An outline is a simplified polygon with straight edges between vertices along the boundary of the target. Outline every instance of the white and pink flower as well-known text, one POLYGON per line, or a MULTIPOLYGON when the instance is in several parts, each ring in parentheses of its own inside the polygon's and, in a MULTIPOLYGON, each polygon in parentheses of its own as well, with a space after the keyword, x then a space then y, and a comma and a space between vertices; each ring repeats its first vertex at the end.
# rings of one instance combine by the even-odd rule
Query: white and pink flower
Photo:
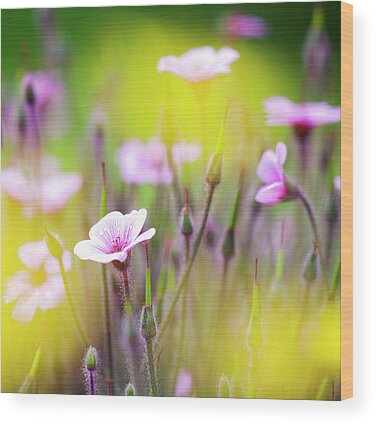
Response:
POLYGON ((160 73, 167 72, 174 74, 192 83, 209 80, 220 74, 228 74, 231 70, 230 65, 234 62, 239 59, 240 55, 237 51, 229 47, 223 47, 217 51, 212 46, 205 46, 192 49, 178 57, 173 55, 162 57, 158 63, 157 68, 160 73))
POLYGON ((116 211, 109 213, 90 229, 89 234, 89 240, 84 240, 77 243, 74 249, 74 253, 82 260, 90 260, 102 263, 118 262, 123 263, 127 260, 128 256, 133 248, 138 244, 149 240, 155 235, 156 231, 153 227, 142 233, 142 229, 146 220, 147 212, 144 208, 124 215, 120 212, 116 211))
MULTIPOLYGON (((16 302, 12 311, 12 315, 14 319, 23 323, 27 323, 31 321, 38 308, 43 311, 49 309, 57 307, 65 298, 66 294, 57 259, 51 256, 45 241, 41 241, 29 242, 22 245, 18 251, 18 255, 23 264, 27 267, 27 270, 20 270, 6 280, 5 287, 5 302, 9 303, 16 302)), ((72 266, 71 255, 69 251, 64 250, 62 256, 65 271, 69 271, 72 266)))

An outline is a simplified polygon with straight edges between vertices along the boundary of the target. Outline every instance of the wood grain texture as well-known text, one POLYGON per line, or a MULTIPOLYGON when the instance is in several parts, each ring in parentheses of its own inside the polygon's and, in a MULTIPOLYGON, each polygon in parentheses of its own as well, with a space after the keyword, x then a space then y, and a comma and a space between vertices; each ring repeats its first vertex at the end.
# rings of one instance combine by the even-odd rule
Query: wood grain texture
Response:
POLYGON ((341 2, 341 9, 341 180, 341 278, 341 399, 351 398, 353 394, 353 256, 352 252, 353 246, 353 239, 352 235, 353 227, 353 150, 352 146, 353 132, 353 115, 352 111, 353 81, 352 61, 353 53, 353 23, 352 19, 353 13, 352 5, 341 2))

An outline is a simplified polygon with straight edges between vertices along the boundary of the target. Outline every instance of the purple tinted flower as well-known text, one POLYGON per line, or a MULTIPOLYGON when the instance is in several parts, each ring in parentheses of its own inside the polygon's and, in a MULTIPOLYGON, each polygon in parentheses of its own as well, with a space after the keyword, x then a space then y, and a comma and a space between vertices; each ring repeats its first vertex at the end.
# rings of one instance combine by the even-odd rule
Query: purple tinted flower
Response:
POLYGON ((298 132, 302 130, 308 131, 317 126, 338 123, 340 120, 340 106, 331 106, 324 102, 310 102, 295 104, 286 97, 274 96, 264 101, 264 106, 267 117, 267 125, 272 126, 291 126, 298 132))
MULTIPOLYGON (((171 184, 173 180, 173 174, 168 164, 167 151, 166 147, 158 138, 151 138, 146 144, 137 139, 131 139, 126 141, 120 148, 117 153, 117 160, 119 164, 121 177, 125 183, 132 184, 144 184, 148 183, 156 185, 160 185, 171 184)), ((191 162, 197 159, 201 153, 201 145, 180 141, 172 146, 172 158, 176 166, 179 167, 185 163, 191 162)))
POLYGON ((20 166, 12 166, 1 171, 1 190, 14 200, 23 206, 25 215, 32 216, 36 211, 40 211, 44 214, 51 214, 56 213, 62 210, 71 197, 81 189, 82 185, 82 176, 78 173, 66 173, 58 171, 56 161, 50 157, 44 157, 41 164, 40 172, 36 175, 27 174, 20 166))
POLYGON ((264 184, 261 188, 259 188, 256 194, 255 200, 266 205, 272 205, 280 203, 287 197, 288 193, 283 167, 287 156, 287 150, 286 146, 283 142, 279 142, 276 147, 276 151, 269 149, 264 152, 259 163, 257 170, 257 175, 264 184))
POLYGON ((138 211, 134 210, 129 214, 124 215, 120 212, 116 211, 109 213, 90 229, 89 234, 90 239, 78 242, 74 248, 74 252, 81 260, 90 260, 102 263, 109 263, 115 261, 122 263, 126 261, 128 255, 137 244, 150 240, 156 234, 156 229, 152 228, 142 233, 141 232, 146 220, 147 212, 144 208, 138 211))
MULTIPOLYGON (((57 307, 65 298, 66 294, 57 259, 50 254, 45 240, 25 243, 18 249, 18 255, 23 264, 29 269, 27 270, 20 270, 6 280, 5 299, 6 303, 16 302, 12 312, 13 319, 25 323, 31 321, 37 309, 45 310, 57 307)), ((70 270, 72 265, 71 256, 69 251, 63 249, 62 258, 65 270, 70 270)))
POLYGON ((263 38, 267 33, 267 26, 264 20, 256 16, 249 15, 237 13, 232 13, 225 19, 224 24, 224 29, 225 33, 232 36, 252 38, 263 38))
POLYGON ((192 376, 190 372, 189 371, 185 369, 181 369, 179 372, 177 379, 175 390, 175 397, 187 397, 191 395, 192 387, 192 376))
POLYGON ((230 65, 240 57, 239 53, 233 49, 228 47, 223 47, 217 51, 212 46, 206 46, 191 49, 179 57, 173 55, 162 57, 158 63, 157 68, 160 73, 165 72, 172 73, 192 83, 196 83, 202 81, 209 80, 219 74, 225 74, 230 73, 230 65))

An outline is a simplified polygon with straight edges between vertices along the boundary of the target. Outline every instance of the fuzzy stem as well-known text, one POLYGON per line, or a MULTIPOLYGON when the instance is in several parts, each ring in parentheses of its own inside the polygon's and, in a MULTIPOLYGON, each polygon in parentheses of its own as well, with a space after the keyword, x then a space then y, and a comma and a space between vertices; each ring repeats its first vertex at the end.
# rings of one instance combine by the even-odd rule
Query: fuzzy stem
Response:
POLYGON ((146 343, 147 357, 149 373, 151 386, 151 390, 152 396, 158 396, 158 387, 157 383, 155 366, 154 362, 153 349, 153 344, 152 340, 148 339, 147 338, 146 343))
POLYGON ((180 283, 179 284, 165 318, 160 327, 159 334, 159 338, 161 339, 166 329, 173 314, 175 308, 178 301, 183 288, 187 282, 192 268, 195 260, 198 253, 201 242, 204 234, 209 213, 213 197, 215 186, 209 186, 207 196, 204 212, 200 228, 198 233, 194 244, 189 262, 186 264, 184 272, 180 283))
POLYGON ((151 281, 151 275, 149 257, 148 243, 145 244, 146 258, 146 268, 145 289, 145 305, 150 306, 151 306, 152 302, 151 281))
POLYGON ((83 343, 85 346, 89 346, 90 344, 84 332, 79 319, 76 311, 74 305, 72 298, 67 281, 66 274, 61 255, 58 259, 58 260, 60 271, 65 289, 67 298, 73 317, 81 338, 83 343))

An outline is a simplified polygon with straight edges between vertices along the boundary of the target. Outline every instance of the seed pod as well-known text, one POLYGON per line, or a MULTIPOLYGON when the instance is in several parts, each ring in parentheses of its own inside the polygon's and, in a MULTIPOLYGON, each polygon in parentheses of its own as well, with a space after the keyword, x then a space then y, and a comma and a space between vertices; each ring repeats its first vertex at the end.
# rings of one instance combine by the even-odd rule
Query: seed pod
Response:
POLYGON ((128 384, 125 389, 125 396, 136 396, 136 392, 135 388, 132 383, 128 383, 128 384))
POLYGON ((45 231, 45 241, 47 245, 49 251, 51 255, 57 259, 61 259, 63 252, 63 248, 61 243, 58 239, 57 235, 51 232, 46 228, 45 231))
POLYGON ((213 188, 219 184, 220 184, 221 180, 223 161, 223 154, 217 152, 212 155, 212 156, 210 160, 206 177, 206 182, 213 188))
POLYGON ((141 334, 144 339, 148 341, 152 340, 156 337, 157 328, 155 319, 152 305, 144 305, 142 309, 141 320, 141 334))

